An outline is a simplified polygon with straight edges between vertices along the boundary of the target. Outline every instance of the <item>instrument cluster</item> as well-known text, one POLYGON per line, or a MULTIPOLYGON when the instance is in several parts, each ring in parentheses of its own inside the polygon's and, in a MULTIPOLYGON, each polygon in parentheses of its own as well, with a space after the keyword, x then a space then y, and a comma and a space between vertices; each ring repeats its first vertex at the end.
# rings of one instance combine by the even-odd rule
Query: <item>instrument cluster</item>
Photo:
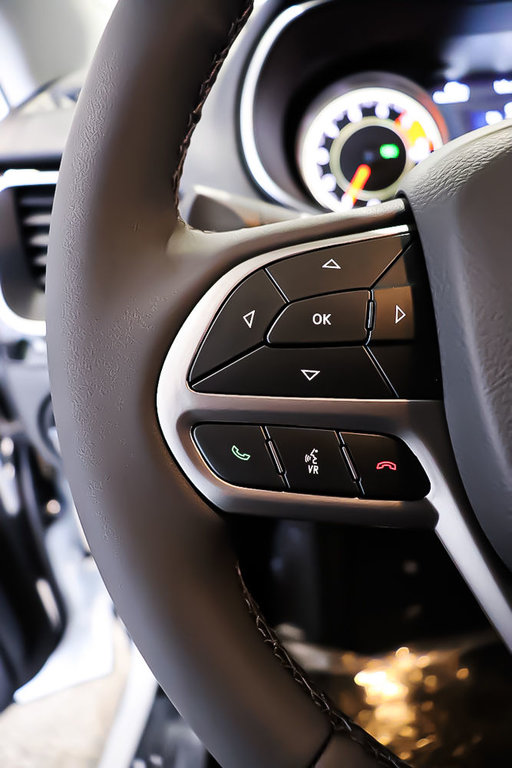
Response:
POLYGON ((314 0, 287 8, 272 21, 250 57, 241 93, 240 108, 240 143, 247 170, 255 185, 271 200, 302 211, 324 210, 341 211, 379 203, 394 197, 405 174, 448 141, 475 129, 512 117, 512 2, 456 3, 448 7, 442 2, 417 3, 414 14, 403 14, 403 3, 390 0, 383 14, 381 5, 372 0, 350 6, 330 0, 314 0), (364 28, 364 36, 353 31, 364 28))
POLYGON ((297 140, 297 164, 306 187, 317 203, 326 209, 345 210, 360 206, 375 204, 393 197, 397 191, 403 176, 448 139, 448 131, 443 117, 426 92, 404 78, 380 73, 342 81, 331 86, 313 103, 301 122, 297 140))

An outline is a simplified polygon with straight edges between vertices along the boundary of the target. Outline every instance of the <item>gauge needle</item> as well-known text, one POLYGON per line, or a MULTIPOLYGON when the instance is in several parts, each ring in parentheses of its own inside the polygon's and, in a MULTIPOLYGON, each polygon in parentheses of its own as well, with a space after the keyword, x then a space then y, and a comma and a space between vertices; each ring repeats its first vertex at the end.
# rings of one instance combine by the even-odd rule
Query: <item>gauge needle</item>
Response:
POLYGON ((367 164, 360 164, 356 170, 342 198, 342 203, 343 209, 348 209, 354 206, 358 198, 358 194, 366 185, 371 175, 371 167, 367 164))

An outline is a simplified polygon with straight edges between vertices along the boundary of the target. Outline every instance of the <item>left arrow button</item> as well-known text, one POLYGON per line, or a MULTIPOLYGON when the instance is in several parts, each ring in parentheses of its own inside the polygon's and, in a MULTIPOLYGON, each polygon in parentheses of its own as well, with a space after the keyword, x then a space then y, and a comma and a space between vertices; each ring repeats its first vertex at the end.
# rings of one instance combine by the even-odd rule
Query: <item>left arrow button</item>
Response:
POLYGON ((249 329, 252 329, 256 313, 256 312, 257 311, 253 310, 252 311, 244 315, 243 318, 249 329))
POLYGON ((190 380, 194 382, 220 367, 262 344, 267 330, 284 305, 284 299, 264 271, 260 270, 250 276, 233 291, 216 316, 205 337, 193 364, 190 374, 190 380))

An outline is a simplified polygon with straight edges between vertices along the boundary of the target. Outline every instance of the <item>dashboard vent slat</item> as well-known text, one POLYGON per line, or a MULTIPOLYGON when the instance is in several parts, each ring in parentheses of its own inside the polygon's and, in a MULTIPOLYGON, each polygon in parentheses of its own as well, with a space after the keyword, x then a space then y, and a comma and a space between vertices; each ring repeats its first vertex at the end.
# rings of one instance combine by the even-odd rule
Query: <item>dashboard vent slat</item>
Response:
POLYGON ((21 186, 13 188, 14 193, 21 239, 28 268, 38 289, 44 291, 45 287, 48 244, 50 223, 55 191, 55 184, 45 184, 43 185, 21 186))
POLYGON ((48 248, 49 240, 49 234, 45 233, 39 233, 28 238, 28 244, 32 249, 33 247, 40 248, 48 248))
POLYGON ((23 218, 23 225, 27 227, 50 227, 51 213, 44 214, 42 213, 40 214, 35 214, 27 216, 23 218))
POLYGON ((19 203, 22 208, 37 208, 41 209, 52 208, 54 195, 46 193, 36 194, 31 191, 24 195, 24 190, 31 190, 34 188, 23 187, 19 187, 17 191, 22 191, 20 197, 19 203))

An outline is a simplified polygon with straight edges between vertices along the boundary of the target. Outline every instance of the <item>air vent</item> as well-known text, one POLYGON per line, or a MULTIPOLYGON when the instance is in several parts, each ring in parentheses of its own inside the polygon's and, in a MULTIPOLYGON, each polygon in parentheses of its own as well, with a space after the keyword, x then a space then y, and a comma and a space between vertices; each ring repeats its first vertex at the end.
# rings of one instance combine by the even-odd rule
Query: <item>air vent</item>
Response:
POLYGON ((50 222, 55 192, 55 184, 45 184, 13 187, 15 196, 18 220, 22 242, 29 270, 38 289, 45 291, 46 271, 50 222))

